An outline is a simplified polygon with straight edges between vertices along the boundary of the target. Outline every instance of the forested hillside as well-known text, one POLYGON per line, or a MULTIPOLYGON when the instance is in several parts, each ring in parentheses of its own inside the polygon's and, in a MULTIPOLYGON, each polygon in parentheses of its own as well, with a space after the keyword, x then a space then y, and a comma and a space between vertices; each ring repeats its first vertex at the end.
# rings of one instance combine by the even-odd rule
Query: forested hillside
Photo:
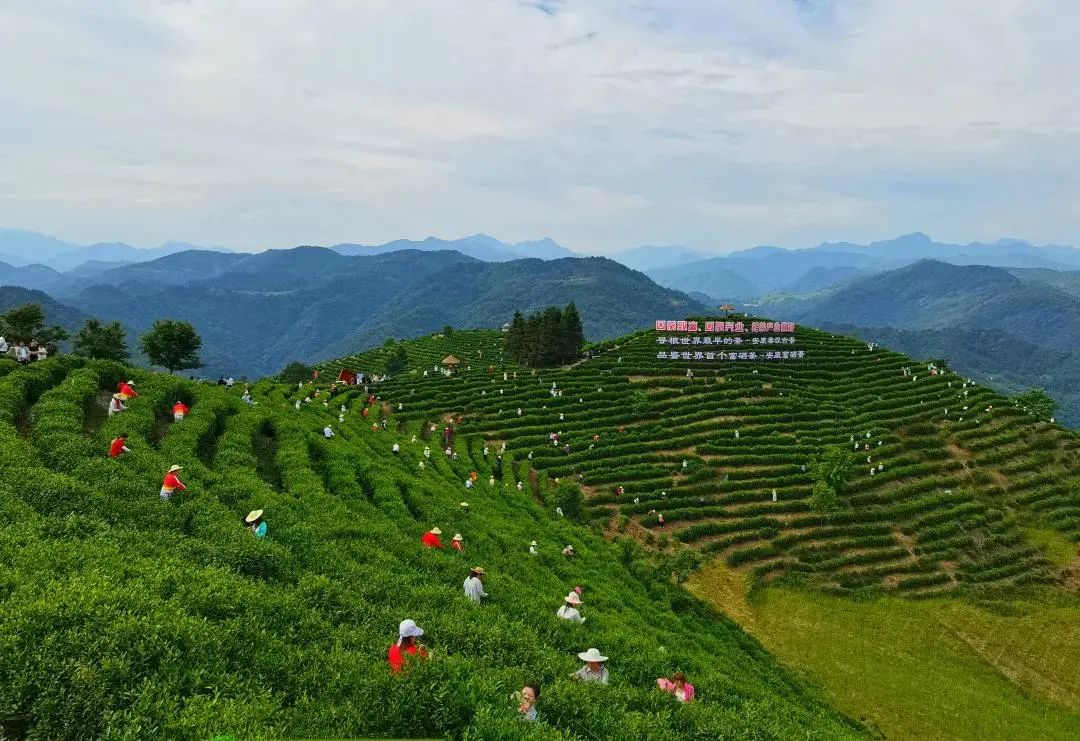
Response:
POLYGON ((347 257, 323 248, 298 248, 241 256, 194 251, 108 272, 106 285, 91 285, 67 301, 94 316, 123 322, 130 332, 141 333, 157 318, 169 317, 192 322, 203 336, 206 359, 205 375, 226 374, 256 376, 274 373, 291 360, 327 359, 383 344, 386 339, 416 336, 450 325, 459 328, 495 328, 510 320, 515 310, 534 311, 552 304, 576 303, 584 319, 585 335, 594 340, 614 336, 649 323, 656 314, 705 310, 702 305, 681 294, 657 286, 642 275, 603 258, 532 259, 488 264, 453 252, 402 251, 367 257, 347 257))

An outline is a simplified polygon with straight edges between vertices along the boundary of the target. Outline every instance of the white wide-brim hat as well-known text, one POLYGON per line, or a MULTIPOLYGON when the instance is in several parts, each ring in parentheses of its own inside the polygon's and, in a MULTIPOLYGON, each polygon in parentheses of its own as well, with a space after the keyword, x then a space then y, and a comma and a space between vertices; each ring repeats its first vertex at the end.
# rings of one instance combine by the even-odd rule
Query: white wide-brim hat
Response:
POLYGON ((594 648, 590 648, 586 651, 578 654, 579 659, 587 663, 592 662, 603 662, 609 659, 607 656, 602 656, 598 650, 594 648))
POLYGON ((170 473, 182 470, 182 466, 173 464, 169 469, 168 472, 170 473))
POLYGON ((441 535, 442 533, 441 529, 437 527, 433 527, 429 532, 436 535, 441 535))
POLYGON ((533 540, 532 542, 531 540, 530 546, 534 546, 534 547, 538 545, 537 541, 533 540))
POLYGON ((424 631, 418 626, 414 620, 410 619, 404 619, 399 625, 399 638, 419 637, 424 635, 424 631))
POLYGON ((253 522, 262 516, 264 510, 260 509, 251 512, 246 516, 245 520, 248 524, 253 522))

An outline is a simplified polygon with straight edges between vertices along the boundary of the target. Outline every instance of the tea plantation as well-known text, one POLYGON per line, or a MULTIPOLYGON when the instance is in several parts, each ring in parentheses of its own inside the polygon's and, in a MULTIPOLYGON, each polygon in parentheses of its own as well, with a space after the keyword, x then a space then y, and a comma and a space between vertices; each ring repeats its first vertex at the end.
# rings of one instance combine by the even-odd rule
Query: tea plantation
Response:
MULTIPOLYGON (((334 395, 262 381, 253 388, 255 405, 242 404, 239 391, 65 355, 23 367, 0 362, 0 738, 41 739, 458 737, 483 739, 844 738, 868 735, 785 672, 753 639, 674 585, 633 540, 615 543, 585 525, 555 516, 541 500, 546 477, 533 475, 526 451, 550 424, 542 416, 549 373, 536 378, 519 371, 518 383, 493 383, 476 354, 498 353, 499 335, 465 332, 410 343, 410 359, 425 365, 452 351, 464 360, 462 375, 451 379, 415 370, 371 389, 383 398, 368 406, 361 388, 334 395), (480 413, 500 389, 530 410, 503 431, 518 427, 495 483, 494 450, 484 457, 480 435, 458 435, 452 460, 438 450, 425 460, 419 424, 455 409, 474 415, 464 426, 495 439, 496 410, 480 413), (394 677, 385 656, 404 617, 418 621, 433 657, 394 677), (589 646, 609 656, 610 686, 582 685, 567 679, 589 646), (510 694, 532 679, 542 684, 538 723, 520 721, 510 694), (697 701, 684 706, 655 688, 655 679, 683 670, 697 688, 697 701), (425 550, 419 536, 434 526, 464 536, 465 553, 425 550), (584 625, 558 620, 554 613, 574 585, 583 585, 584 625), (462 582, 473 564, 486 567, 486 604, 472 604, 463 595, 462 582), (128 377, 140 394, 113 418, 104 413, 112 391, 128 377), (187 488, 165 503, 157 496, 163 475, 175 463, 187 488), (242 525, 251 509, 263 509, 270 532, 260 541, 242 525), (105 452, 118 433, 127 432, 130 452, 110 459, 105 452), (475 469, 479 483, 463 512, 464 479, 475 469), (188 418, 175 423, 169 411, 177 399, 192 407, 188 418), (560 555, 567 542, 576 546, 576 559, 560 555), (537 485, 518 491, 518 478, 537 485), (337 436, 322 436, 328 421, 337 436)), ((577 436, 612 425, 639 385, 647 403, 638 420, 649 424, 650 395, 669 393, 622 372, 613 351, 564 375, 589 393, 594 423, 579 414, 577 436)), ((606 465, 641 471, 641 492, 673 454, 650 451, 644 425, 616 460, 537 455, 534 462, 549 473, 571 464, 598 478, 606 465)), ((590 511, 598 518, 617 505, 597 493, 590 511)))
MULTIPOLYGON (((1059 579, 1059 572, 1022 533, 1022 525, 1041 525, 1080 541, 1080 436, 1023 410, 1010 399, 947 371, 936 373, 907 357, 848 338, 801 327, 791 336, 762 340, 760 350, 803 351, 802 359, 705 361, 660 359, 670 347, 657 341, 669 333, 643 332, 595 347, 593 356, 572 368, 532 372, 499 363, 499 333, 459 333, 452 342, 462 370, 449 378, 434 371, 452 339, 431 337, 410 343, 411 370, 378 387, 383 400, 404 406, 395 416, 402 432, 424 433, 454 415, 462 433, 474 433, 492 449, 505 443, 514 460, 528 459, 541 476, 530 483, 536 497, 545 498, 555 480, 580 482, 587 494, 587 518, 610 535, 626 535, 668 553, 689 545, 680 564, 693 563, 693 555, 724 558, 731 565, 749 569, 759 582, 807 582, 840 594, 884 592, 913 597, 973 593, 1059 579), (823 514, 810 505, 813 457, 828 446, 848 451, 853 467, 834 512, 823 514)), ((379 367, 377 354, 348 359, 346 365, 379 367)))

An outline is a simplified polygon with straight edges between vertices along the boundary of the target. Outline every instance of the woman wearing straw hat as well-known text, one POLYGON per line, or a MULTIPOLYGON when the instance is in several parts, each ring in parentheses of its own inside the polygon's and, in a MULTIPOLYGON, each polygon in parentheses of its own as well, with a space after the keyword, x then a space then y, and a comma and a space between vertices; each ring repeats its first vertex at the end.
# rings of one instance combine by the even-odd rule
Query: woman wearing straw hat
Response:
POLYGON ((451 549, 458 551, 463 553, 464 550, 463 545, 463 537, 460 533, 456 533, 453 537, 451 541, 451 549))
POLYGON ((529 554, 535 556, 539 555, 538 551, 537 549, 538 545, 537 541, 533 540, 530 544, 529 549, 529 554))
POLYGON ((245 519, 245 523, 250 531, 258 538, 264 538, 267 531, 267 525, 263 517, 263 509, 258 509, 249 513, 245 519))
POLYGON ((393 673, 399 673, 403 670, 405 658, 411 656, 426 659, 430 657, 427 648, 417 642, 418 638, 424 635, 424 631, 411 619, 404 619, 399 625, 399 640, 388 649, 388 662, 393 673))
POLYGON ((482 599, 488 596, 483 587, 480 577, 486 574, 484 569, 478 566, 471 569, 468 577, 465 581, 463 586, 466 597, 476 603, 480 603, 482 599))
POLYGON ((174 464, 170 468, 164 478, 160 493, 160 497, 162 501, 169 501, 175 491, 182 491, 186 490, 186 486, 180 481, 177 475, 178 471, 182 470, 182 467, 174 464))
POLYGON ((442 533, 441 529, 434 527, 432 529, 424 534, 421 539, 422 544, 429 548, 436 549, 442 549, 444 546, 439 537, 442 533))
POLYGON ((116 414, 127 410, 127 407, 122 403, 124 396, 119 393, 114 393, 110 401, 108 409, 108 416, 110 418, 116 414))
POLYGON ((573 622, 579 623, 583 623, 585 619, 580 613, 577 608, 582 605, 582 601, 576 592, 572 591, 564 598, 564 604, 556 613, 559 618, 573 622))
POLYGON ((607 661, 608 657, 602 656, 596 648, 590 648, 585 652, 578 653, 579 659, 585 662, 585 666, 570 675, 571 678, 588 683, 608 684, 608 668, 602 663, 607 661))

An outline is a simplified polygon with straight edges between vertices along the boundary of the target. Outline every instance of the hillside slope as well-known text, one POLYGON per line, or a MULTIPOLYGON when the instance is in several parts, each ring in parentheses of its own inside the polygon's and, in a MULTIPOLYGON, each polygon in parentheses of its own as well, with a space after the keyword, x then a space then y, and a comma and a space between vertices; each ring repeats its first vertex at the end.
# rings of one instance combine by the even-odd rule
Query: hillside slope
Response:
MULTIPOLYGON (((580 481, 588 494, 590 519, 610 532, 631 535, 665 553, 675 543, 753 570, 759 579, 805 581, 839 594, 888 592, 911 596, 981 593, 987 589, 1063 578, 1037 545, 1027 542, 1022 528, 1038 524, 1080 541, 1080 437, 1064 428, 1033 417, 996 392, 951 373, 934 375, 905 356, 816 330, 799 328, 789 349, 807 353, 802 361, 659 361, 656 333, 651 330, 602 345, 598 356, 569 370, 542 371, 523 380, 486 372, 494 352, 464 358, 473 368, 449 379, 414 368, 390 380, 380 391, 389 402, 406 404, 400 416, 419 426, 449 413, 462 415, 461 429, 499 442, 549 476, 580 481), (810 507, 813 457, 828 445, 848 450, 854 471, 840 493, 838 511, 824 515, 810 507), (564 395, 552 397, 553 382, 564 395), (558 447, 548 437, 559 432, 558 447)), ((427 354, 428 362, 438 357, 438 345, 427 354)))
POLYGON ((367 405, 360 389, 293 408, 292 402, 313 392, 264 383, 255 388, 256 406, 241 405, 234 390, 62 356, 23 369, 0 360, 0 649, 0 736, 19 738, 131 738, 445 736, 485 739, 710 738, 852 738, 866 735, 780 669, 746 634, 658 576, 631 543, 618 546, 553 513, 514 481, 531 479, 527 462, 509 453, 498 476, 475 438, 458 437, 455 461, 436 454, 422 470, 423 446, 383 402, 367 405), (419 622, 435 657, 395 678, 386 667, 386 650, 406 616, 419 622), (610 656, 611 686, 579 685, 566 678, 590 645, 610 656), (522 725, 509 694, 532 678, 542 683, 539 723, 522 725), (655 689, 655 678, 683 669, 697 686, 697 702, 684 706, 655 689), (119 379, 133 375, 139 394, 126 412, 106 420, 103 404, 119 379), (419 536, 433 526, 465 535, 465 555, 421 548, 419 536), (574 626, 553 613, 574 584, 584 585, 586 623, 574 626), (461 593, 467 569, 478 564, 486 567, 487 604, 473 605, 461 593), (188 489, 165 503, 157 497, 162 474, 175 462, 188 489), (270 534, 259 541, 241 523, 246 512, 263 508, 270 534), (129 432, 131 452, 110 461, 103 452, 120 431, 129 432), (480 483, 467 514, 459 506, 469 470, 478 470, 480 483), (177 398, 191 405, 189 418, 175 424, 167 411, 177 398), (568 561, 558 551, 572 542, 580 555, 568 561), (329 441, 320 432, 328 420, 338 431, 329 441), (368 424, 390 412, 388 429, 368 424), (531 540, 539 542, 539 556, 527 554, 531 540), (343 403, 347 422, 336 422, 343 403))
POLYGON ((901 269, 854 281, 831 291, 808 298, 777 298, 759 303, 756 311, 785 316, 814 325, 848 330, 869 341, 896 341, 898 348, 919 357, 947 357, 959 372, 1012 388, 1043 386, 1062 404, 1063 418, 1075 425, 1080 418, 1080 403, 1070 369, 1080 363, 1080 298, 1068 292, 1071 273, 1055 273, 1049 278, 1041 271, 1013 271, 983 266, 958 266, 932 261, 923 261, 901 269), (1029 354, 1015 351, 1021 346, 1030 348, 1029 354))

